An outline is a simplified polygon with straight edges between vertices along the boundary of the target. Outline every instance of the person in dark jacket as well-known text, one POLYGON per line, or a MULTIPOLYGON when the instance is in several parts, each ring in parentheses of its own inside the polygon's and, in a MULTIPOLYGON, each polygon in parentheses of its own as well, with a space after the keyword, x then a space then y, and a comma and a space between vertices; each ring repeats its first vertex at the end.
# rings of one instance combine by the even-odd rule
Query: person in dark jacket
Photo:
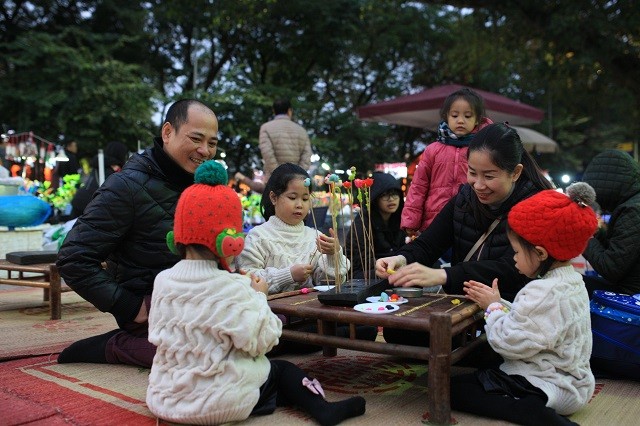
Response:
POLYGON ((105 334, 77 341, 62 351, 58 358, 59 363, 82 362, 105 363, 120 363, 150 367, 155 353, 155 346, 148 342, 148 323, 149 307, 155 276, 161 271, 171 267, 181 259, 170 251, 166 242, 166 234, 172 230, 176 204, 183 190, 193 183, 195 170, 199 165, 215 156, 218 142, 218 121, 212 110, 197 100, 186 99, 175 102, 169 109, 159 137, 155 139, 152 147, 132 157, 120 172, 114 174, 102 185, 68 234, 60 250, 56 264, 66 283, 77 293, 102 311, 111 313, 115 318, 119 328, 105 334))
MULTIPOLYGON (((524 148, 517 131, 502 123, 490 125, 479 131, 469 145, 467 183, 461 186, 458 194, 449 201, 426 230, 416 239, 399 250, 395 256, 379 259, 376 263, 376 274, 381 278, 387 278, 391 285, 402 287, 412 286, 431 287, 442 285, 444 291, 451 294, 463 294, 463 282, 474 280, 490 286, 494 279, 498 278, 501 294, 504 299, 512 301, 517 293, 530 280, 515 269, 514 253, 506 233, 506 215, 515 204, 544 189, 552 189, 552 184, 544 175, 536 162, 524 148), (436 269, 424 265, 433 265, 447 249, 451 249, 451 267, 436 269), (486 234, 486 239, 475 245, 486 234)), ((384 328, 385 340, 395 342, 404 341, 421 345, 428 341, 423 334, 384 328)))
MULTIPOLYGON (((72 210, 69 218, 72 219, 79 217, 83 212, 93 195, 100 185, 99 180, 99 156, 95 155, 91 161, 91 170, 81 187, 78 188, 71 202, 72 210)), ((105 180, 113 173, 121 170, 129 155, 129 151, 127 147, 124 143, 117 141, 110 141, 104 149, 103 156, 103 162, 104 176, 105 180)))
POLYGON ((589 242, 583 255, 600 277, 585 276, 585 283, 590 296, 595 289, 632 295, 640 293, 640 165, 627 153, 615 150, 607 150, 594 157, 585 170, 582 179, 596 190, 597 202, 604 213, 610 213, 609 223, 601 227, 589 242))
POLYGON ((64 145, 64 152, 68 160, 66 161, 58 161, 54 169, 53 174, 51 188, 56 189, 62 185, 62 181, 65 176, 72 174, 79 174, 81 170, 81 166, 77 157, 78 147, 77 141, 73 140, 69 140, 64 145))
POLYGON ((361 211, 355 218, 345 242, 345 251, 351 262, 351 271, 348 278, 359 279, 368 279, 375 278, 375 259, 391 256, 405 244, 406 233, 400 227, 400 222, 404 201, 400 183, 390 174, 375 171, 372 176, 373 184, 370 191, 370 205, 368 210, 364 205, 361 211))

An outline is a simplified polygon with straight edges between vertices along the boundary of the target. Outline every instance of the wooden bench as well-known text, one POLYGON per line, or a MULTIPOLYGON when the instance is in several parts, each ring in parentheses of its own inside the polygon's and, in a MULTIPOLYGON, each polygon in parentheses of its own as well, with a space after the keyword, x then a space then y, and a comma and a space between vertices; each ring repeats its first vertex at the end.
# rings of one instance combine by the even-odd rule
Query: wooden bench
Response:
POLYGON ((7 277, 0 277, 0 284, 31 287, 42 288, 44 291, 43 300, 50 303, 50 319, 61 319, 61 293, 73 290, 67 286, 61 284, 61 278, 55 263, 47 263, 24 265, 12 263, 4 259, 0 259, 0 271, 6 271, 7 277), (31 276, 25 276, 26 272, 31 276), (15 272, 17 276, 14 277, 15 272))

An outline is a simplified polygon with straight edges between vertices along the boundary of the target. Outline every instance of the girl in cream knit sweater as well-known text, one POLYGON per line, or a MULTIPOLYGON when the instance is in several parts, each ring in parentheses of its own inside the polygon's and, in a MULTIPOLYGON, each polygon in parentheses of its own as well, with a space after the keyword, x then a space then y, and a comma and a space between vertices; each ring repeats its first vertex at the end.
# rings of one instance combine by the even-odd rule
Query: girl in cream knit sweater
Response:
POLYGON ((264 279, 269 284, 269 295, 309 287, 325 279, 335 279, 336 271, 340 271, 341 276, 345 276, 349 268, 349 262, 342 249, 338 245, 339 255, 336 262, 336 240, 334 230, 330 230, 331 236, 325 235, 307 226, 303 222, 311 208, 310 181, 307 172, 296 164, 286 163, 277 167, 267 182, 261 203, 262 212, 266 222, 250 230, 247 236, 245 248, 237 260, 240 269, 264 279))
POLYGON ((184 191, 177 205, 173 235, 168 238, 169 245, 184 258, 173 267, 158 274, 155 280, 149 316, 149 341, 158 347, 150 373, 146 400, 149 410, 163 420, 180 423, 213 425, 243 420, 252 415, 271 414, 277 406, 296 406, 303 409, 322 425, 334 425, 348 418, 364 414, 366 401, 359 396, 336 402, 327 402, 318 380, 308 378, 302 370, 288 361, 267 359, 265 354, 278 343, 283 323, 271 312, 266 299, 267 287, 265 281, 231 272, 229 265, 243 248, 242 219, 240 200, 232 189, 226 186, 226 171, 214 160, 200 165, 195 174, 196 183, 184 191))

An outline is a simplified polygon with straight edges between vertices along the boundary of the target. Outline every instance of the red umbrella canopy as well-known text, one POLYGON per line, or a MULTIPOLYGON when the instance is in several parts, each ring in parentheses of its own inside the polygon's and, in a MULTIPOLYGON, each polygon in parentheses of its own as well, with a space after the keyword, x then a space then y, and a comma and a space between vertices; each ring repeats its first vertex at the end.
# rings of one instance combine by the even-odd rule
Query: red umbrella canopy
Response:
MULTIPOLYGON (((359 107, 356 111, 359 119, 366 121, 379 122, 429 129, 435 131, 441 120, 440 111, 446 97, 465 86, 453 84, 436 87, 415 94, 398 97, 394 99, 359 107)), ((486 115, 495 122, 502 122, 506 121, 514 125, 533 124, 541 122, 545 113, 539 109, 491 92, 470 88, 476 92, 484 99, 486 115)))

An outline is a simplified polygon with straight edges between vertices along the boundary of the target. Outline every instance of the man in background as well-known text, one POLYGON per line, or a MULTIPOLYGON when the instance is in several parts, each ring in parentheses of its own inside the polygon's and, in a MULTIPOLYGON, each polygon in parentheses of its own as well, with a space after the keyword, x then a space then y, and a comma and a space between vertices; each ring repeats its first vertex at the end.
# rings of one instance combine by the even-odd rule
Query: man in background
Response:
POLYGON ((251 179, 237 172, 235 176, 237 180, 250 186, 253 191, 262 192, 264 185, 275 168, 284 163, 292 163, 298 165, 307 171, 310 167, 312 150, 307 132, 303 127, 292 120, 293 111, 289 99, 278 99, 272 104, 274 118, 261 126, 259 134, 259 145, 264 165, 264 178, 262 182, 251 179))

